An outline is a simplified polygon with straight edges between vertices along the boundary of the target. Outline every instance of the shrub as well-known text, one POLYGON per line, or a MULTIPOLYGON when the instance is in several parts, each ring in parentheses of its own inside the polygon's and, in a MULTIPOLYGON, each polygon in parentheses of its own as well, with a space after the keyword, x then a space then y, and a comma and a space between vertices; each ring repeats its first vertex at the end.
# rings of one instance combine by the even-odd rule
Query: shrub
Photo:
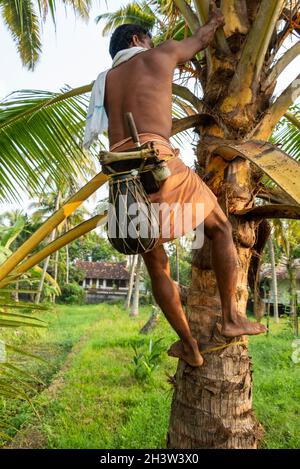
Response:
POLYGON ((134 356, 132 360, 131 370, 133 374, 137 380, 142 382, 147 381, 151 378, 153 373, 157 368, 162 359, 162 354, 165 350, 165 346, 162 342, 163 338, 161 338, 154 341, 150 338, 149 344, 147 339, 140 340, 138 344, 132 346, 134 352, 134 356))
POLYGON ((82 304, 85 302, 86 294, 85 290, 77 284, 75 283, 71 283, 69 284, 65 284, 61 289, 61 294, 58 298, 58 302, 60 303, 69 304, 82 304))

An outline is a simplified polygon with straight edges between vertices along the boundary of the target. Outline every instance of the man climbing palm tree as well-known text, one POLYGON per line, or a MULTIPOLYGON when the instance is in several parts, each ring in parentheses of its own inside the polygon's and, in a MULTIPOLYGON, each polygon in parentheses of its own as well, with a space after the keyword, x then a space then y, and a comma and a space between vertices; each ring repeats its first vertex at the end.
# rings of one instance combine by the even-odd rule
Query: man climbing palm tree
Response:
MULTIPOLYGON (((265 326, 251 322, 239 314, 236 307, 237 281, 237 256, 232 237, 231 224, 218 204, 215 196, 195 172, 185 166, 170 143, 172 123, 172 83, 174 71, 178 64, 183 63, 193 58, 196 53, 206 48, 213 39, 218 28, 224 25, 224 19, 221 11, 212 6, 207 24, 199 28, 194 35, 181 41, 168 40, 154 48, 150 33, 137 25, 123 25, 117 28, 111 37, 110 52, 113 59, 113 68, 101 76, 92 95, 85 140, 88 145, 107 124, 111 151, 128 151, 135 147, 124 120, 124 113, 131 112, 135 119, 141 144, 151 141, 156 143, 161 155, 172 153, 173 158, 167 163, 172 175, 162 182, 158 191, 148 195, 152 203, 170 204, 178 202, 182 205, 189 204, 192 210, 193 228, 196 228, 196 204, 204 204, 204 233, 212 242, 212 260, 218 284, 222 306, 222 334, 229 338, 246 334, 253 335, 265 332, 265 326)), ((178 290, 171 278, 169 262, 163 246, 164 242, 175 238, 174 225, 171 220, 170 236, 161 238, 159 244, 152 250, 143 254, 143 258, 151 278, 153 293, 158 304, 180 338, 169 350, 169 355, 181 358, 192 366, 200 366, 203 362, 196 340, 192 335, 181 304, 178 290)))

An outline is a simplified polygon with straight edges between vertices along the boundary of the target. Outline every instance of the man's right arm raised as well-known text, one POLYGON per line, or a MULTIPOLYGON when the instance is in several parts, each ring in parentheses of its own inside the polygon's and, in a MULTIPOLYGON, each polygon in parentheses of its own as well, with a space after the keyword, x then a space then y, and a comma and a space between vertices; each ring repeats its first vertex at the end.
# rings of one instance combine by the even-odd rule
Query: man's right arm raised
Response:
POLYGON ((197 52, 199 52, 207 47, 213 39, 217 30, 225 24, 223 15, 221 10, 211 6, 208 22, 204 25, 198 28, 192 36, 180 41, 172 40, 167 41, 160 46, 160 49, 173 56, 177 64, 185 63, 193 58, 197 52))

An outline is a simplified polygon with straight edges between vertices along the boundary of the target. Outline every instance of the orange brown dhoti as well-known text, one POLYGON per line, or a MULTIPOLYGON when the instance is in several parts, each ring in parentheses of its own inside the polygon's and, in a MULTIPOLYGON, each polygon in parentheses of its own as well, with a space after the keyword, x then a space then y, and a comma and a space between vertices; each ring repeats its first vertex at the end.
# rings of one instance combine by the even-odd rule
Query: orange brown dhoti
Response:
MULTIPOLYGON (((157 134, 145 133, 139 134, 141 146, 151 141, 155 143, 155 148, 159 149, 159 158, 164 159, 164 157, 173 156, 167 161, 167 165, 170 170, 171 174, 167 179, 159 183, 160 184, 159 191, 147 195, 159 214, 161 233, 158 244, 172 240, 192 231, 204 221, 207 216, 211 213, 217 203, 216 197, 208 187, 195 172, 183 163, 179 156, 180 150, 172 147, 171 143, 166 139, 157 134)), ((134 146, 131 136, 111 146, 110 151, 115 151, 120 152, 133 150, 134 146)))

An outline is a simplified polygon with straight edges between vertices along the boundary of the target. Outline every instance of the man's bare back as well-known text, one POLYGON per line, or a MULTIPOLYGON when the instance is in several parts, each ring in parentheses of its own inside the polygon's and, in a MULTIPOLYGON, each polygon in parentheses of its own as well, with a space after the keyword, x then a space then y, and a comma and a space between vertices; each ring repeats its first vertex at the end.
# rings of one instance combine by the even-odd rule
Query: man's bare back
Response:
POLYGON ((125 138, 130 136, 129 131, 126 126, 124 116, 126 112, 132 112, 136 123, 138 132, 142 133, 146 132, 160 135, 168 140, 171 134, 172 120, 172 83, 174 70, 177 64, 173 56, 170 57, 166 52, 166 47, 157 47, 138 54, 126 62, 118 66, 110 71, 107 76, 106 83, 105 106, 109 121, 109 139, 111 145, 125 138))

